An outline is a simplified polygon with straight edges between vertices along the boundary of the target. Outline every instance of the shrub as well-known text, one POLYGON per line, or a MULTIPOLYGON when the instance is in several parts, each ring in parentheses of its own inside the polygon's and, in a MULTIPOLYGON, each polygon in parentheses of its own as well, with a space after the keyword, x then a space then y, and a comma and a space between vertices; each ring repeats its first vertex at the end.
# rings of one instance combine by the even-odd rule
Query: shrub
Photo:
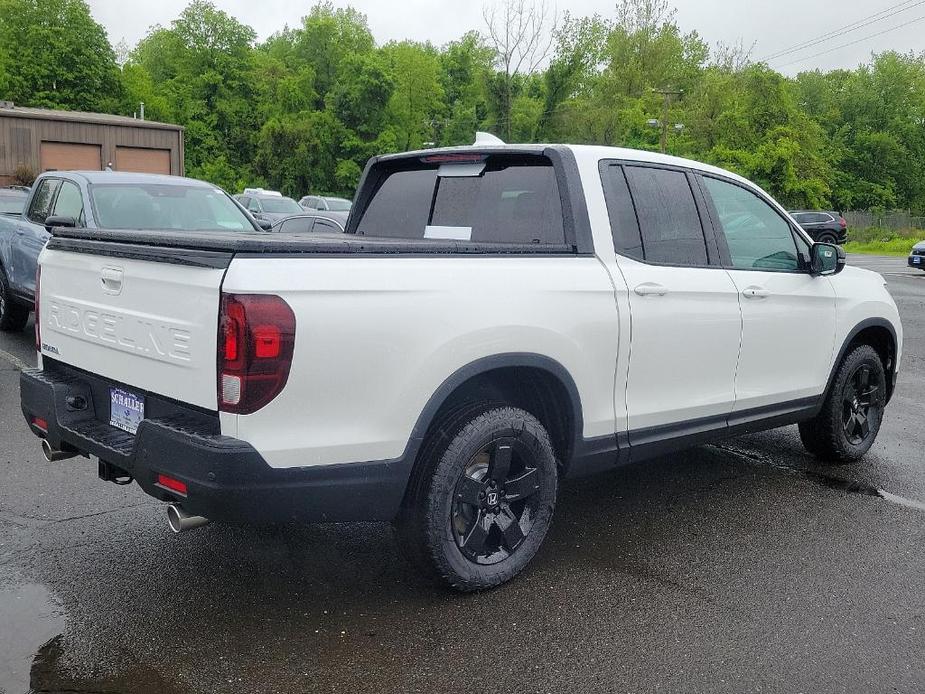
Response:
POLYGON ((27 164, 20 162, 15 168, 12 174, 12 181, 13 185, 27 186, 31 187, 37 176, 35 170, 27 164))

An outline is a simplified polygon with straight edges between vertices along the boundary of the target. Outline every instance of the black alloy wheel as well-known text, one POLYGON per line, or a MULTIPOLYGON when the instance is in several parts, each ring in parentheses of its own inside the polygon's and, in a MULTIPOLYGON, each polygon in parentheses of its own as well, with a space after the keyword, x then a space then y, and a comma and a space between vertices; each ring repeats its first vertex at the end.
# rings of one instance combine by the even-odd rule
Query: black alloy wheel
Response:
POLYGON ((843 410, 842 421, 846 437, 849 443, 857 446, 862 445, 871 432, 871 422, 874 417, 880 417, 879 386, 871 381, 871 367, 865 363, 856 369, 847 382, 843 394, 843 410))
POLYGON ((454 539, 461 552, 468 560, 478 564, 494 564, 510 557, 520 547, 531 530, 537 511, 540 486, 540 476, 536 468, 527 463, 529 452, 521 450, 524 446, 514 439, 502 439, 493 441, 476 454, 463 471, 455 490, 451 519, 454 539))
POLYGON ((419 467, 413 472, 406 501, 395 525, 401 551, 427 576, 460 591, 486 590, 510 580, 526 567, 538 551, 551 525, 558 487, 558 460, 547 431, 535 416, 519 408, 493 403, 461 405, 435 422, 421 452, 419 467))
POLYGON ((858 460, 870 449, 877 437, 882 421, 887 398, 887 374, 881 355, 869 344, 861 344, 854 347, 843 359, 837 370, 819 413, 813 418, 799 423, 800 437, 807 450, 823 461, 844 463, 858 460))

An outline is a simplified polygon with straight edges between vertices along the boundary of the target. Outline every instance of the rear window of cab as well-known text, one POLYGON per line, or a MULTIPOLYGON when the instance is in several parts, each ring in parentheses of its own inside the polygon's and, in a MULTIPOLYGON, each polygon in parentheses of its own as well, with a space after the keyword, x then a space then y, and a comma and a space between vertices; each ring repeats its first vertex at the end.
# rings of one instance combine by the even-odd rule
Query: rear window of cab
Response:
POLYGON ((373 237, 414 239, 433 239, 516 244, 566 244, 559 190, 554 169, 548 157, 528 155, 474 155, 443 162, 439 156, 392 162, 376 175, 375 191, 356 226, 356 234, 373 237))

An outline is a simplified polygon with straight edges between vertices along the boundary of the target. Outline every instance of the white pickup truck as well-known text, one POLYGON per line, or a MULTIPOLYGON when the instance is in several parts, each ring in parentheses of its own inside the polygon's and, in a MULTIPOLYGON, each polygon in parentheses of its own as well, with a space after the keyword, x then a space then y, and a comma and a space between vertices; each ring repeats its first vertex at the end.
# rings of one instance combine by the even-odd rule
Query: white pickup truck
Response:
POLYGON ((167 517, 177 532, 207 522, 394 520, 402 547, 428 571, 460 590, 486 589, 516 575, 536 553, 551 523, 559 481, 741 433, 797 423, 808 450, 825 460, 856 460, 872 446, 895 384, 902 342, 899 315, 880 275, 845 265, 845 255, 836 245, 813 244, 782 208, 758 187, 725 170, 657 154, 605 147, 480 145, 377 157, 369 161, 344 235, 293 235, 246 232, 190 233, 57 229, 41 256, 36 326, 40 368, 21 374, 22 411, 51 461, 80 454, 97 456, 102 479, 138 482, 147 493, 170 504, 167 517))

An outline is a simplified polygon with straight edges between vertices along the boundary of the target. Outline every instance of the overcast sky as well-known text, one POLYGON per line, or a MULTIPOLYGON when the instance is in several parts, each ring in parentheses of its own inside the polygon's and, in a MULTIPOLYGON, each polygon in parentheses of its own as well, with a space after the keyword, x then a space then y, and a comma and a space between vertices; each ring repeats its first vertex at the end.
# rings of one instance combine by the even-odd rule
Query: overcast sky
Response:
MULTIPOLYGON (((828 32, 832 40, 816 42, 805 49, 768 61, 771 66, 790 75, 805 69, 852 68, 869 59, 871 53, 889 49, 918 52, 925 49, 925 0, 780 0, 768 1, 742 0, 675 0, 680 25, 684 31, 696 30, 712 46, 717 42, 736 43, 741 39, 747 46, 755 42, 752 58, 761 60, 828 32), (836 37, 831 37, 839 28, 891 8, 904 11, 836 37), (885 31, 914 20, 921 20, 893 31, 885 31), (854 45, 836 48, 853 41, 854 45)), ((380 43, 395 39, 429 40, 438 45, 457 38, 468 30, 482 28, 480 0, 409 0, 386 2, 379 0, 354 0, 349 3, 338 0, 336 6, 350 5, 366 14, 373 34, 380 43)), ((168 25, 186 5, 188 0, 160 0, 154 3, 131 0, 88 0, 94 17, 107 28, 113 45, 124 38, 132 47, 154 24, 168 25)), ((310 0, 214 0, 215 5, 254 28, 261 40, 288 24, 295 27, 314 3, 310 0)), ((608 17, 614 14, 615 0, 559 0, 557 9, 579 15, 598 13, 608 17)))

